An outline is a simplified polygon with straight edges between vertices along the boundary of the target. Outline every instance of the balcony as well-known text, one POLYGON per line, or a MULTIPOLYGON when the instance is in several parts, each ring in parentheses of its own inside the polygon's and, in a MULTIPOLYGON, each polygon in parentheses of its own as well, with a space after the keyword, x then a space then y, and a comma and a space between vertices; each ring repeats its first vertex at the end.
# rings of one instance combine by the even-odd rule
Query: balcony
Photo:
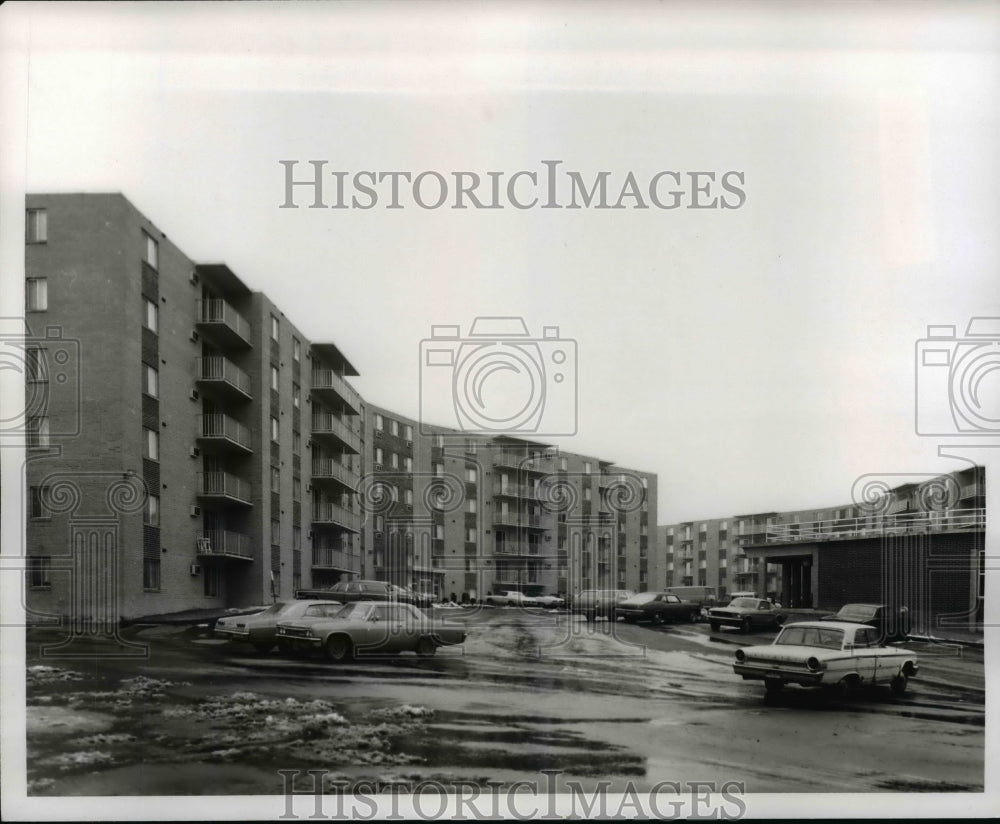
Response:
POLYGON ((771 525, 766 532, 766 543, 770 544, 841 540, 892 535, 904 535, 985 530, 985 509, 975 508, 938 512, 916 512, 854 518, 834 519, 783 525, 771 525))
POLYGON ((524 454, 518 454, 502 450, 494 456, 493 465, 519 469, 523 471, 549 474, 552 470, 552 457, 543 455, 535 457, 524 454))
POLYGON ((251 490, 251 485, 242 479, 230 473, 224 471, 200 472, 201 478, 198 496, 207 500, 238 503, 252 507, 251 490))
POLYGON ((211 530, 203 533, 197 540, 197 557, 202 560, 212 558, 224 558, 252 562, 253 558, 252 542, 249 536, 234 532, 222 530, 211 530))
POLYGON ((197 437, 202 443, 203 448, 214 445, 223 450, 231 450, 247 453, 252 452, 249 429, 244 425, 227 415, 221 413, 201 414, 199 430, 197 437))
POLYGON ((360 436, 351 430, 341 418, 331 413, 319 412, 312 415, 312 433, 313 437, 328 439, 342 448, 355 454, 361 454, 361 443, 360 436))
POLYGON ((312 505, 312 524, 335 526, 354 532, 360 532, 360 515, 339 504, 331 502, 317 502, 312 505))
POLYGON ((312 462, 312 479, 314 483, 329 483, 341 486, 353 492, 357 489, 359 479, 357 473, 349 467, 329 458, 314 458, 312 462))
POLYGON ((214 340, 223 345, 251 348, 251 330, 249 322, 244 318, 225 299, 213 298, 198 301, 196 326, 203 332, 207 332, 214 340))
POLYGON ((357 391, 347 383, 343 377, 332 369, 316 368, 312 372, 311 388, 313 393, 326 402, 331 401, 346 408, 350 414, 356 415, 360 414, 361 406, 360 397, 357 391))
POLYGON ((313 569, 355 572, 358 566, 358 559, 356 555, 344 549, 335 547, 313 547, 312 552, 311 565, 313 569))
POLYGON ((211 387, 226 395, 246 400, 252 399, 250 376, 227 358, 221 356, 199 357, 196 362, 196 379, 203 387, 211 387))
POLYGON ((493 520, 495 525, 504 526, 508 526, 520 528, 536 528, 543 529, 548 528, 542 516, 522 514, 516 511, 500 511, 494 515, 493 520))
POLYGON ((499 487, 494 493, 495 496, 520 498, 534 500, 538 500, 538 493, 535 487, 528 485, 523 485, 511 483, 507 483, 499 487))
POLYGON ((496 544, 495 549, 495 554, 509 556, 540 556, 540 545, 535 543, 519 542, 505 542, 496 544))

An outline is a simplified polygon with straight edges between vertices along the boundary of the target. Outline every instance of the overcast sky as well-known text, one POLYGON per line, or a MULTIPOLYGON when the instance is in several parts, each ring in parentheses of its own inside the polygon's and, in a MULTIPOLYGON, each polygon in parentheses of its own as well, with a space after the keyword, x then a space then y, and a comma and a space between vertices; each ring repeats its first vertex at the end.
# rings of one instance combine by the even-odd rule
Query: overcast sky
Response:
MULTIPOLYGON (((353 382, 369 401, 419 417, 420 344, 437 324, 469 325, 477 316, 522 316, 533 336, 549 325, 577 343, 578 433, 547 442, 658 474, 660 523, 849 502, 855 478, 870 473, 949 471, 957 466, 936 457, 937 441, 914 433, 914 351, 928 324, 965 325, 971 316, 1000 315, 998 215, 998 20, 995 6, 862 5, 706 5, 661 4, 253 7, 4 8, 30 24, 7 28, 7 46, 22 47, 26 103, 13 122, 24 123, 24 186, 30 191, 121 191, 195 261, 226 261, 251 288, 265 291, 312 340, 335 340, 362 374, 353 382), (643 187, 659 171, 742 172, 745 203, 737 209, 448 209, 384 209, 280 209, 285 189, 279 160, 327 161, 326 171, 478 172, 544 171, 542 160, 557 160, 589 181, 606 170, 614 200, 630 171, 643 187)), ((436 422, 448 423, 451 399, 439 392, 424 405, 436 422)), ((995 372, 984 402, 1000 405, 995 372)))

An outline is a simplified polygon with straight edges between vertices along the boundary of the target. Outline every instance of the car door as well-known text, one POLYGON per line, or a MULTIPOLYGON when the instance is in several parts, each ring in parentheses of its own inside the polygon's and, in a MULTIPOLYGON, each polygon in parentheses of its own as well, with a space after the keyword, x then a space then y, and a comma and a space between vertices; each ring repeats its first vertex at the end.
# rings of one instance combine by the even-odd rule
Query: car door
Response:
POLYGON ((854 643, 852 653, 856 670, 861 677, 862 681, 867 683, 875 681, 877 662, 877 655, 876 651, 878 644, 876 630, 866 627, 855 630, 854 643))
POLYGON ((775 619, 772 606, 767 600, 759 600, 756 612, 751 615, 751 619, 755 626, 761 627, 773 625, 775 619))
POLYGON ((352 638, 357 646, 367 652, 383 650, 389 638, 387 609, 389 605, 383 603, 371 604, 365 617, 352 628, 352 638))
POLYGON ((671 620, 676 620, 680 619, 681 605, 681 600, 678 596, 671 594, 666 594, 659 597, 662 601, 659 607, 663 612, 663 618, 671 620))

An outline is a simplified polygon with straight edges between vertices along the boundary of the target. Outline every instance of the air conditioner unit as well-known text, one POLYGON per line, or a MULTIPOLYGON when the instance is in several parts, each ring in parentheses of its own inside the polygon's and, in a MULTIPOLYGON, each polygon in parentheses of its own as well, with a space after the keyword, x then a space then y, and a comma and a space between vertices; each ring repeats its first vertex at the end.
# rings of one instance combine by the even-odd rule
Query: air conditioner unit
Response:
POLYGON ((376 430, 374 434, 375 439, 376 438, 381 438, 383 434, 382 430, 376 430))
POLYGON ((190 336, 190 340, 193 342, 197 343, 199 340, 199 334, 196 330, 192 330, 190 336))
POLYGON ((191 517, 199 517, 201 514, 201 507, 197 505, 192 505, 189 511, 191 517))
POLYGON ((374 533, 374 537, 380 539, 383 537, 383 532, 379 531, 375 531, 374 533))
POLYGON ((192 270, 189 277, 189 282, 193 285, 197 285, 200 281, 199 275, 196 270, 192 270))
POLYGON ((189 570, 191 576, 198 576, 201 572, 201 566, 198 564, 191 564, 189 570))
POLYGON ((190 393, 190 399, 196 401, 200 398, 199 393, 197 389, 192 389, 190 393))
POLYGON ((410 504, 406 504, 405 507, 406 511, 411 512, 412 512, 413 508, 414 507, 410 504))
POLYGON ((382 464, 375 463, 377 464, 374 464, 374 470, 376 471, 380 471, 384 468, 382 464))
POLYGON ((406 443, 407 447, 412 447, 413 445, 413 441, 411 440, 407 440, 406 443))
POLYGON ((196 446, 192 446, 190 450, 190 455, 192 458, 196 458, 200 457, 200 448, 196 446))

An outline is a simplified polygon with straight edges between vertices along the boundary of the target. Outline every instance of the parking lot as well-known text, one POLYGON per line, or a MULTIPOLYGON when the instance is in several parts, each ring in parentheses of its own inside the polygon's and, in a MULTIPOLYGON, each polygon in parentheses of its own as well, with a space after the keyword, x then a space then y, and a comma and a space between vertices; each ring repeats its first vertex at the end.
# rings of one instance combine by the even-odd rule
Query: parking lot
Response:
POLYGON ((115 659, 102 654, 71 660, 40 658, 35 637, 28 650, 28 775, 30 792, 42 795, 278 794, 283 786, 279 770, 327 769, 327 780, 413 780, 513 782, 547 769, 560 769, 560 781, 631 783, 641 791, 660 781, 741 781, 748 792, 977 791, 983 788, 984 705, 982 652, 958 645, 915 643, 922 671, 903 698, 875 687, 844 703, 793 687, 765 705, 760 683, 743 681, 732 673, 733 652, 740 645, 770 643, 774 632, 711 631, 706 624, 651 626, 587 622, 563 612, 505 607, 479 610, 446 610, 448 621, 466 625, 469 637, 461 647, 444 647, 431 659, 409 653, 334 664, 317 657, 296 658, 221 641, 205 627, 148 627, 132 629, 130 640, 149 645, 145 659, 115 659))

